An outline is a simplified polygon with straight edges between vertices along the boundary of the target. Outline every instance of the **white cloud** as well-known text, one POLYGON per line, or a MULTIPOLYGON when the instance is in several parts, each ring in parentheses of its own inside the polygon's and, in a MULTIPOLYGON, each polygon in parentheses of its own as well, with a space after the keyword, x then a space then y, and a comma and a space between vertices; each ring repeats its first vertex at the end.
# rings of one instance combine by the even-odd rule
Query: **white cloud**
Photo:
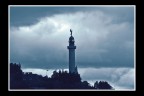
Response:
POLYGON ((109 81, 110 83, 111 84, 115 86, 113 87, 124 89, 134 89, 134 77, 135 79, 134 73, 134 69, 132 68, 86 68, 82 69, 83 70, 84 70, 86 71, 82 71, 82 74, 81 72, 81 68, 80 70, 79 68, 79 73, 80 71, 81 75, 82 78, 91 82, 91 84, 95 82, 96 80, 100 80, 109 81))

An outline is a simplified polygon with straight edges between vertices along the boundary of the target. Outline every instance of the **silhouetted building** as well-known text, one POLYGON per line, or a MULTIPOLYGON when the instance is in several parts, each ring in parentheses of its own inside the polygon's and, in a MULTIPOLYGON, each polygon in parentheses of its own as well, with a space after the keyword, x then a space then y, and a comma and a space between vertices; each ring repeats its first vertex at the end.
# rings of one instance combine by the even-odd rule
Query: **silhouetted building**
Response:
POLYGON ((75 66, 75 51, 76 47, 74 43, 75 41, 74 42, 74 37, 72 35, 72 30, 70 28, 71 35, 69 39, 69 46, 66 47, 69 49, 69 73, 77 73, 77 66, 75 66))

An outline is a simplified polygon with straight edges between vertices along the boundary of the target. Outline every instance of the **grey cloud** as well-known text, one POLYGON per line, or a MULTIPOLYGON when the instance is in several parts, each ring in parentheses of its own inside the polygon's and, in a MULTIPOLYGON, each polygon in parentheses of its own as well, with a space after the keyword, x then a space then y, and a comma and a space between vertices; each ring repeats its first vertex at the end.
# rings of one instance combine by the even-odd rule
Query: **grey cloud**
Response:
MULTIPOLYGON (((68 13, 54 14, 56 15, 41 18, 37 23, 31 25, 14 27, 10 27, 10 57, 11 55, 10 62, 21 62, 23 67, 28 67, 45 68, 43 67, 52 68, 56 67, 59 68, 68 68, 68 51, 66 47, 68 44, 68 39, 70 35, 69 30, 71 27, 73 30, 73 34, 75 38, 75 43, 77 47, 76 52, 76 62, 79 67, 133 67, 134 63, 134 55, 133 51, 134 49, 133 45, 134 41, 133 34, 134 30, 133 27, 133 23, 129 21, 124 17, 126 20, 123 19, 121 22, 116 23, 115 20, 119 19, 118 15, 110 15, 110 11, 106 12, 103 9, 95 10, 94 9, 90 11, 80 11, 66 14, 68 13)), ((113 12, 116 14, 118 13, 115 11, 113 12)))

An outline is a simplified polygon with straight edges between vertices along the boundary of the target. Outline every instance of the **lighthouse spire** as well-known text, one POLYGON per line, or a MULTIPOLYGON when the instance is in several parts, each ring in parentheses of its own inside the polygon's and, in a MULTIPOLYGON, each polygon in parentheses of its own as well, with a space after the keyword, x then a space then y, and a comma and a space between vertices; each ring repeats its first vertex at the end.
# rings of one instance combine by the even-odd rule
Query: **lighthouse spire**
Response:
POLYGON ((72 30, 70 28, 71 35, 72 37, 72 30))

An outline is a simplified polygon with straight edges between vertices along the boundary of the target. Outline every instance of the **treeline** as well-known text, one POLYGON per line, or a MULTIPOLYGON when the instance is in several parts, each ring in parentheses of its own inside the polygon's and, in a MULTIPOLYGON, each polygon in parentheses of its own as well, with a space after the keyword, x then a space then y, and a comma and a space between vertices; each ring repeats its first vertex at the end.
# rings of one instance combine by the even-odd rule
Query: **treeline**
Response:
POLYGON ((15 62, 15 64, 11 63, 10 66, 10 89, 113 89, 113 87, 105 81, 98 81, 100 82, 96 81, 94 84, 94 86, 92 86, 86 81, 82 81, 80 75, 81 74, 69 73, 66 71, 60 71, 60 69, 57 73, 57 71, 53 71, 53 73, 51 77, 44 76, 44 78, 42 75, 34 74, 31 72, 22 72, 21 67, 21 65, 20 64, 16 64, 15 62))

